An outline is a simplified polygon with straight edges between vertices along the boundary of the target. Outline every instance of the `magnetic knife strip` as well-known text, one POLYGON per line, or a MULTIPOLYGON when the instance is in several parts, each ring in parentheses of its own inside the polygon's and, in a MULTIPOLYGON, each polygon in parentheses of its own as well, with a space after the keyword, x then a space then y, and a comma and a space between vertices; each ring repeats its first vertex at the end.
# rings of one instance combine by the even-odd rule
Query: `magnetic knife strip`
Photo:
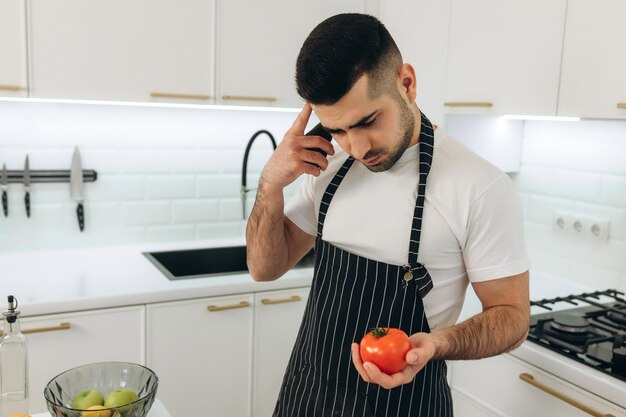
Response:
MULTIPOLYGON (((59 183, 70 182, 70 170, 30 170, 30 183, 59 183)), ((23 170, 7 170, 7 177, 8 183, 23 183, 23 170)), ((83 170, 83 182, 95 182, 97 179, 97 172, 93 170, 83 170)))

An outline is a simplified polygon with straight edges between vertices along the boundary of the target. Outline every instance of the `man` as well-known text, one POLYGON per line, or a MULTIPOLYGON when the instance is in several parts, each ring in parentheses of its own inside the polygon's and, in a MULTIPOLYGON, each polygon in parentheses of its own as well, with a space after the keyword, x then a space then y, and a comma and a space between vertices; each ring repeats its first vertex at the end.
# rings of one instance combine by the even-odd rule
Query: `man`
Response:
POLYGON ((255 204, 247 226, 248 266, 255 281, 277 280, 315 245, 316 261, 312 286, 302 323, 277 402, 274 416, 452 416, 452 400, 446 380, 445 360, 475 359, 493 356, 513 349, 525 341, 529 325, 528 266, 523 240, 520 204, 513 184, 507 176, 432 125, 416 104, 416 78, 412 66, 405 63, 387 30, 375 17, 358 14, 344 14, 331 17, 316 27, 303 44, 296 65, 296 86, 306 105, 263 170, 255 204), (383 374, 373 363, 361 363, 358 342, 369 329, 377 327, 397 327, 409 334, 412 348, 406 355, 407 367, 394 375, 383 374), (468 281, 482 302, 483 312, 456 326, 468 281), (336 149, 321 137, 303 135, 312 110, 340 146, 336 149), (304 173, 308 175, 297 193, 285 208, 282 190, 304 173), (326 151, 327 158, 311 148, 326 151))

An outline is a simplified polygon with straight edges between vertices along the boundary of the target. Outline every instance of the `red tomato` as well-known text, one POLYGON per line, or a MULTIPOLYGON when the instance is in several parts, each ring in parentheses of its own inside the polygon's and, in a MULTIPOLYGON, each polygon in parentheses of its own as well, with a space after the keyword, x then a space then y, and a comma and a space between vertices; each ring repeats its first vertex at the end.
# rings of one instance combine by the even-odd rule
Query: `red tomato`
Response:
POLYGON ((377 328, 369 331, 362 339, 360 345, 360 354, 362 362, 370 362, 375 364, 383 373, 390 374, 397 373, 406 367, 405 357, 407 353, 412 347, 407 334, 400 329, 392 328, 377 328))

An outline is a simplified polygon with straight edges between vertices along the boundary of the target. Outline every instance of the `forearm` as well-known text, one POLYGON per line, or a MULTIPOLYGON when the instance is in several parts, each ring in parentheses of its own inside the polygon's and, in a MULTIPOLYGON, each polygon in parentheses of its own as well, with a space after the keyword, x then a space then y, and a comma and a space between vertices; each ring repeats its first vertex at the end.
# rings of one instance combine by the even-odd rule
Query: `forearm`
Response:
POLYGON ((283 219, 284 201, 283 193, 281 188, 274 188, 261 177, 255 202, 247 224, 246 232, 247 256, 248 267, 253 278, 258 281, 266 281, 276 279, 281 275, 288 258, 288 250, 283 219))
POLYGON ((431 332, 435 346, 435 355, 433 359, 455 360, 478 359, 493 356, 510 351, 522 344, 528 335, 529 317, 528 312, 512 306, 495 306, 461 323, 451 327, 431 332))

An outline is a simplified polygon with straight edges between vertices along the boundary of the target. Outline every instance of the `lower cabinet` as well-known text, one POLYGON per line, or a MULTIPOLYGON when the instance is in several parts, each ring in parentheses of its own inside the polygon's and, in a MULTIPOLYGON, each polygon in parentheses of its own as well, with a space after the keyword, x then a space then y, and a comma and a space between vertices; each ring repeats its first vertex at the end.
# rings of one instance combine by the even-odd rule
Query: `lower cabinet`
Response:
POLYGON ((282 379, 299 328, 309 288, 294 289, 147 305, 147 365, 159 375, 159 390, 157 395, 167 408, 172 416, 268 417, 272 414, 282 379))
POLYGON ((158 397, 164 404, 172 416, 250 416, 253 321, 253 294, 239 295, 169 303, 153 304, 147 306, 148 321, 147 332, 148 355, 147 364, 159 377, 158 397))
POLYGON ((252 417, 268 417, 272 415, 283 378, 302 319, 309 291, 309 287, 298 289, 259 293, 255 294, 255 313, 253 366, 252 417))
POLYGON ((536 416, 565 417, 589 417, 589 415, 626 417, 626 413, 610 403, 561 379, 508 355, 502 355, 496 357, 473 361, 452 361, 452 384, 455 416, 499 417, 521 417, 536 416), (577 403, 579 407, 569 404, 566 399, 577 403))
POLYGON ((144 337, 145 307, 141 306, 100 310, 35 317, 26 317, 21 320, 21 331, 27 335, 29 370, 29 393, 31 414, 47 411, 43 391, 46 384, 55 376, 74 367, 90 363, 108 361, 123 361, 144 364, 145 341, 144 337))

